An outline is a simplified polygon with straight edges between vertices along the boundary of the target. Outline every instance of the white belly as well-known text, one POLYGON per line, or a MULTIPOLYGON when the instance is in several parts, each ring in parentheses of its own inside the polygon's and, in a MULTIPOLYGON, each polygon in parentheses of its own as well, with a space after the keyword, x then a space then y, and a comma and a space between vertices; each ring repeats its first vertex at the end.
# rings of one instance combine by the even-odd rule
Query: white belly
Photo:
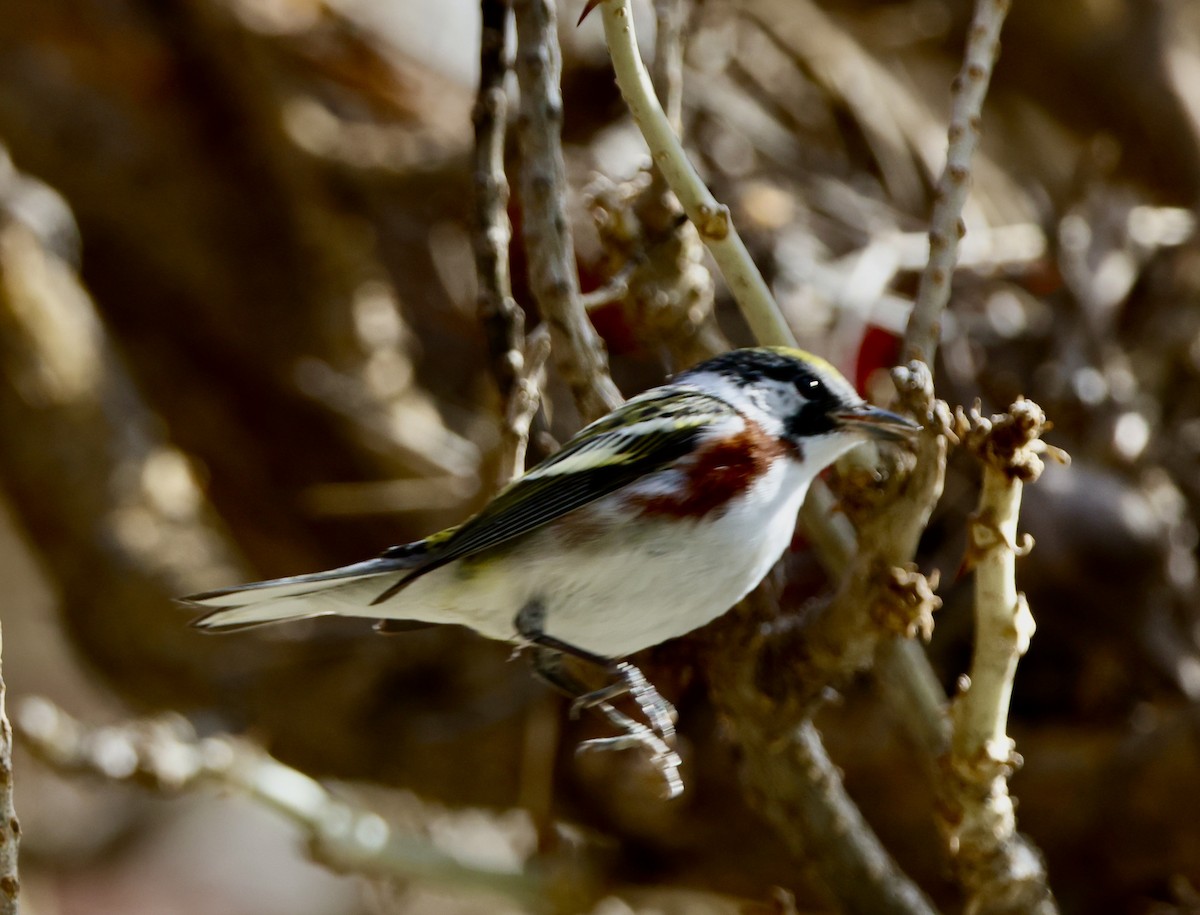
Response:
POLYGON ((527 538, 517 549, 492 564, 462 567, 458 562, 426 574, 377 610, 398 618, 462 623, 492 638, 515 639, 514 618, 527 603, 536 599, 545 609, 545 632, 572 645, 606 657, 620 657, 699 628, 725 612, 761 581, 789 544, 809 479, 790 461, 784 460, 724 513, 697 521, 633 518, 627 508, 621 514, 605 500, 585 508, 601 534, 582 542, 555 541, 562 529, 553 524, 527 538))

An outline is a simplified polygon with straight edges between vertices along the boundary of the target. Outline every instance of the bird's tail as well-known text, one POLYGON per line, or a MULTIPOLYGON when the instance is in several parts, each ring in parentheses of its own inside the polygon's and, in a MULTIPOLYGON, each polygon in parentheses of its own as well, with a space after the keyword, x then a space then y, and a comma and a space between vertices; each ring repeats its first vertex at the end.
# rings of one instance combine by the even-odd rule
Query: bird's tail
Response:
POLYGON ((180 600, 184 605, 208 612, 191 623, 198 629, 228 631, 274 622, 334 614, 373 616, 369 608, 374 597, 397 582, 415 564, 417 549, 403 554, 397 549, 382 557, 324 572, 251 583, 231 588, 191 595, 180 600))

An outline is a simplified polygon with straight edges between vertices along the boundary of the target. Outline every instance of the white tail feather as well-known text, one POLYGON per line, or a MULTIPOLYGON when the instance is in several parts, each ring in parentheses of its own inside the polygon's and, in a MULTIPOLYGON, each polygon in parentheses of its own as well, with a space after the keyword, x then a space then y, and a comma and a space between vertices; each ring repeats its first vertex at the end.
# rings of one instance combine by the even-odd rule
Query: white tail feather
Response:
POLYGON ((239 628, 265 623, 341 613, 364 616, 372 600, 395 582, 402 573, 396 569, 396 563, 384 560, 373 560, 326 572, 253 583, 231 589, 200 594, 182 599, 185 604, 212 611, 192 622, 195 627, 206 630, 239 628))

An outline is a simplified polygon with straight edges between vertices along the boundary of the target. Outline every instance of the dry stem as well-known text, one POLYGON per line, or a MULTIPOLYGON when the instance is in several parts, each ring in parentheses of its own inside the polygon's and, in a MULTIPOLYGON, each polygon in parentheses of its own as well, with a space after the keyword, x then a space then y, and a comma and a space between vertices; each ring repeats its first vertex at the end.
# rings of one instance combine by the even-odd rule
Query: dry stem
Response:
POLYGON ((501 488, 523 471, 530 424, 540 404, 545 362, 550 348, 548 335, 525 341, 524 314, 513 297, 509 269, 511 227, 507 213, 509 190, 504 164, 508 101, 504 85, 510 62, 505 58, 511 0, 481 0, 480 80, 473 118, 475 133, 474 170, 475 199, 473 237, 477 278, 477 315, 485 333, 501 401, 501 446, 496 480, 501 488))
POLYGON ((158 791, 173 794, 203 785, 239 792, 284 816, 305 832, 311 857, 335 870, 395 880, 416 880, 444 886, 489 892, 535 908, 545 899, 545 886, 536 874, 498 871, 466 864, 420 837, 401 835, 377 813, 337 800, 322 785, 297 770, 289 768, 247 742, 226 736, 198 739, 186 721, 174 716, 135 721, 109 727, 87 728, 46 699, 35 697, 22 701, 15 718, 18 734, 37 757, 60 772, 96 775, 113 781, 133 781, 158 791))
POLYGON ((1057 911, 1047 884, 1044 864, 1036 848, 1016 831, 1015 807, 1008 791, 1007 777, 1019 761, 1005 727, 1017 662, 1027 649, 1035 624, 1023 595, 1015 589, 1015 560, 1027 547, 1018 543, 1017 526, 1023 483, 1035 481, 1042 470, 1040 437, 1046 417, 1035 403, 1022 400, 1013 404, 1008 413, 986 420, 975 411, 958 419, 967 443, 985 465, 978 513, 972 518, 967 563, 975 568, 976 635, 970 673, 952 706, 953 732, 949 753, 944 760, 942 825, 957 872, 968 897, 967 912, 994 915, 1013 912, 1053 913, 1057 911))
POLYGON ((562 104, 559 82, 561 66, 554 5, 550 0, 516 0, 513 5, 518 42, 516 68, 521 95, 518 137, 522 155, 520 193, 523 211, 523 232, 530 270, 530 283, 544 318, 552 330, 557 369, 570 387, 582 416, 589 422, 616 407, 623 399, 610 378, 604 345, 589 322, 580 298, 576 259, 567 216, 568 191, 561 142, 562 104))
POLYGON ((524 471, 531 424, 539 408, 546 375, 546 363, 551 351, 550 335, 545 325, 541 325, 528 335, 521 357, 521 367, 514 380, 505 408, 499 464, 497 474, 498 484, 501 488, 524 471))
POLYGON ((989 85, 992 69, 999 52, 999 35, 1011 0, 978 0, 974 19, 970 27, 963 66, 955 80, 946 164, 938 183, 929 232, 930 256, 921 277, 917 295, 909 320, 904 348, 905 360, 921 359, 932 366, 940 335, 940 318, 949 300, 951 279, 956 264, 959 239, 966 232, 960 217, 968 194, 971 159, 979 140, 982 105, 989 85))
POLYGON ((633 24, 630 0, 605 0, 602 7, 605 34, 618 85, 658 167, 717 263, 733 296, 757 340, 764 344, 795 345, 795 339, 731 220, 728 207, 718 203, 695 170, 659 101, 639 53, 633 24))

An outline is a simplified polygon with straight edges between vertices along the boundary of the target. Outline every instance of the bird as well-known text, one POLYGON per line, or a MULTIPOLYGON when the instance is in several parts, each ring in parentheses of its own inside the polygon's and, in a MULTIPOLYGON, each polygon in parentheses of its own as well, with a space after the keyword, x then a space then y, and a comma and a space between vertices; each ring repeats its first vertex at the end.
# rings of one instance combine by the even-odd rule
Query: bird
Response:
POLYGON ((814 478, 841 456, 866 440, 902 440, 920 429, 912 420, 868 404, 830 363, 805 351, 786 347, 753 347, 719 354, 640 394, 582 429, 553 454, 504 487, 481 511, 457 527, 387 550, 375 558, 328 571, 258 582, 187 596, 183 603, 207 612, 192 624, 209 632, 326 615, 365 617, 390 622, 463 625, 486 637, 532 648, 535 673, 576 699, 576 708, 599 707, 636 742, 652 742, 661 757, 673 732, 674 710, 625 658, 643 649, 696 630, 728 611, 763 579, 791 542, 799 509, 814 478), (613 681, 602 690, 587 690, 562 662, 564 655, 607 669, 613 681), (624 692, 632 693, 650 722, 649 730, 614 710, 611 701, 624 692))

